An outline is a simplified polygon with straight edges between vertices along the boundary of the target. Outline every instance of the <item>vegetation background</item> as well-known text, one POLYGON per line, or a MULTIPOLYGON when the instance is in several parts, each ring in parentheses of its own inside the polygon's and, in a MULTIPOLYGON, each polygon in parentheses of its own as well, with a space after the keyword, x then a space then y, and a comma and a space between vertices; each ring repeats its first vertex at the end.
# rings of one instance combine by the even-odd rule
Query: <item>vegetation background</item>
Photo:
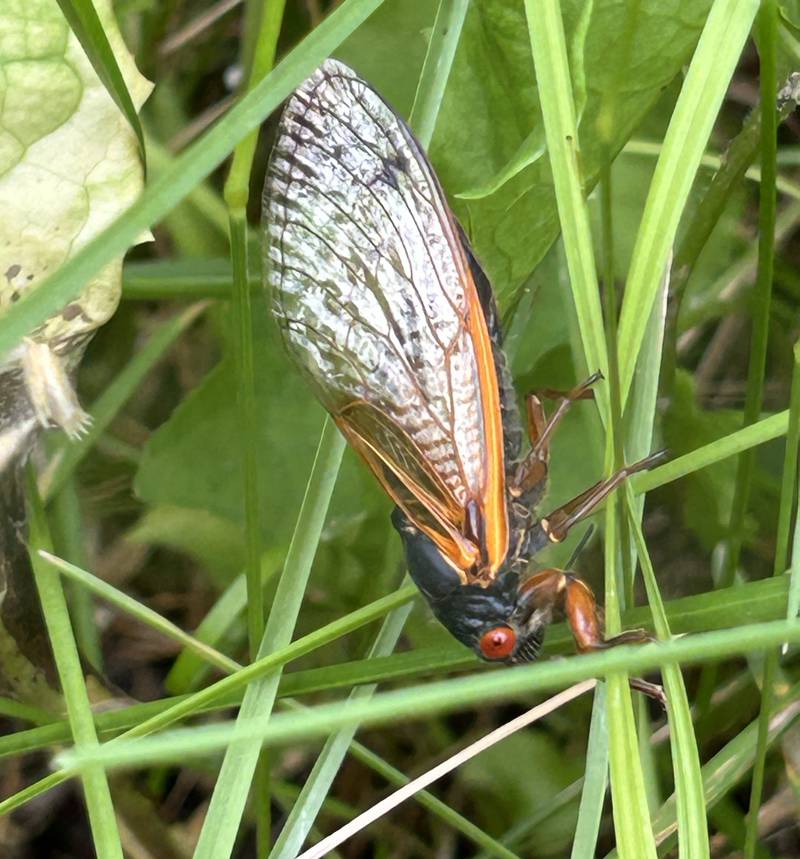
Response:
MULTIPOLYGON (((90 435, 74 443, 50 433, 35 460, 47 513, 31 511, 33 549, 47 545, 46 523, 63 568, 71 625, 42 597, 57 655, 75 636, 85 658, 119 689, 87 722, 82 673, 59 664, 70 723, 51 701, 24 694, 2 698, 0 837, 8 856, 262 857, 293 856, 385 796, 388 790, 574 681, 611 672, 609 682, 479 755, 339 848, 341 856, 714 856, 800 856, 797 649, 777 659, 780 642, 800 640, 789 599, 799 588, 789 547, 796 506, 798 275, 798 121, 792 100, 776 115, 777 92, 800 63, 797 4, 738 0, 561 0, 490 0, 198 3, 175 0, 119 0, 113 11, 138 68, 155 86, 137 121, 149 165, 145 196, 23 303, 39 322, 78 291, 82 282, 152 225, 153 239, 127 254, 119 309, 91 342, 78 374, 78 393, 95 418, 90 435), (492 671, 454 642, 402 582, 399 543, 389 524, 390 505, 350 450, 346 452, 281 351, 260 287, 259 193, 279 102, 330 52, 372 83, 426 142, 441 181, 495 287, 507 329, 506 346, 518 391, 569 387, 600 366, 609 380, 596 403, 574 407, 554 440, 548 508, 573 496, 618 460, 666 445, 672 459, 608 507, 576 568, 605 597, 609 628, 646 622, 668 644, 492 671), (624 673, 660 667, 670 697, 669 719, 628 691, 624 673), (243 715, 257 719, 252 736, 233 738, 228 730, 248 679, 243 715), (106 746, 96 745, 125 730, 143 735, 188 717, 185 728, 106 746), (257 655, 268 659, 248 675, 238 669, 257 655), (274 53, 282 64, 261 85, 274 53), (355 721, 371 722, 351 745, 355 721), (232 109, 242 86, 254 97, 232 109), (264 119, 258 141, 244 136, 264 119)), ((105 42, 89 1, 60 5, 118 102, 126 107, 122 44, 105 42)), ((1 353, 33 325, 24 310, 0 320, 1 353)), ((24 13, 33 24, 59 14, 54 2, 42 0, 24 13)), ((571 651, 561 626, 548 635, 547 656, 571 651)), ((572 541, 539 560, 564 564, 575 545, 572 541)), ((54 586, 54 567, 34 556, 39 576, 54 586)))

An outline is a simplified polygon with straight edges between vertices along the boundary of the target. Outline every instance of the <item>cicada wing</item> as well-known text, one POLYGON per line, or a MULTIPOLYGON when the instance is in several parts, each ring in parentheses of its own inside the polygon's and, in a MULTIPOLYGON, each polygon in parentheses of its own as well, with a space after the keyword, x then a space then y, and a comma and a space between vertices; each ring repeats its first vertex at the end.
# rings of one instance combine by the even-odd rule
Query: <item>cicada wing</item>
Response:
POLYGON ((347 406, 343 413, 334 418, 349 442, 369 466, 389 495, 413 522, 436 542, 442 552, 460 570, 466 571, 480 562, 478 548, 453 525, 463 519, 463 512, 458 508, 437 474, 426 461, 407 434, 369 403, 355 403, 347 406))
MULTIPOLYGON (((414 522, 442 547, 451 545, 454 534, 468 537, 485 568, 497 569, 507 550, 502 427, 491 343, 470 268, 454 222, 431 168, 405 124, 356 73, 336 61, 327 61, 290 98, 282 116, 265 183, 263 204, 266 228, 265 269, 276 316, 290 353, 311 379, 319 397, 387 489, 414 522), (428 515, 418 512, 428 504, 428 515)), ((449 556, 464 569, 466 558, 449 556)))

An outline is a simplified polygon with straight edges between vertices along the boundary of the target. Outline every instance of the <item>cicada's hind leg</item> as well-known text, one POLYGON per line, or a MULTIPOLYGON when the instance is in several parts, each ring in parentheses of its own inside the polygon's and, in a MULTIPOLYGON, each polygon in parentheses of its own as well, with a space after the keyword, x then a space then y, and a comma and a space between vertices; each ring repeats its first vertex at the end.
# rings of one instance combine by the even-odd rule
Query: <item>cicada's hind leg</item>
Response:
POLYGON ((565 539, 571 528, 593 512, 601 502, 630 476, 636 473, 647 470, 662 462, 666 457, 666 451, 659 451, 631 465, 627 465, 606 479, 599 482, 540 520, 541 526, 552 542, 560 542, 565 539))
POLYGON ((538 486, 546 479, 549 461, 549 445, 553 433, 574 401, 593 397, 592 386, 603 377, 598 371, 582 383, 569 391, 562 391, 551 389, 530 393, 526 398, 529 437, 531 449, 517 468, 511 488, 512 493, 516 498, 525 495, 538 486), (559 401, 551 417, 547 419, 542 402, 543 397, 559 401))
MULTIPOLYGON (((538 572, 520 586, 520 597, 532 607, 548 616, 557 615, 566 617, 579 653, 592 652, 623 644, 648 642, 654 640, 645 629, 628 630, 610 638, 604 637, 595 597, 591 589, 579 578, 573 574, 556 568, 552 568, 538 572)), ((643 692, 664 705, 666 701, 662 687, 637 678, 631 678, 630 687, 643 692)))

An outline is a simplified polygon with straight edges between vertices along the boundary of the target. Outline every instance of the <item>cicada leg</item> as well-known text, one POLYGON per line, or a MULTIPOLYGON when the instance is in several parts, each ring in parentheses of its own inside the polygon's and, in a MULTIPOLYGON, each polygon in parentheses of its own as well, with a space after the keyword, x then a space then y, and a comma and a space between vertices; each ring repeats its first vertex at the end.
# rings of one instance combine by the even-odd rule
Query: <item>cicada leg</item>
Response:
POLYGON ((549 460, 549 444, 554 431, 574 401, 593 397, 592 385, 602 378, 602 374, 597 372, 580 384, 568 391, 549 389, 528 394, 526 398, 529 437, 531 449, 517 468, 511 491, 516 498, 525 494, 546 479, 549 460), (556 408, 551 417, 547 419, 542 402, 542 398, 559 400, 556 408))
MULTIPOLYGON (((628 630, 609 638, 603 636, 594 595, 590 588, 581 580, 569 574, 563 574, 567 580, 564 590, 564 610, 579 652, 592 652, 623 644, 636 643, 645 643, 655 640, 645 629, 628 630)), ((632 689, 640 691, 657 701, 662 707, 666 708, 666 697, 662 687, 639 678, 630 678, 629 683, 632 689)))
POLYGON ((605 480, 600 481, 542 519, 540 524, 552 542, 560 542, 565 539, 571 528, 593 512, 603 500, 631 475, 651 468, 663 461, 666 457, 666 451, 659 451, 633 464, 625 466, 605 480))
MULTIPOLYGON (((609 638, 604 637, 595 597, 592 591, 582 580, 571 573, 559 569, 551 568, 537 573, 521 585, 520 594, 525 603, 549 615, 565 616, 579 652, 584 653, 597 651, 624 644, 649 642, 654 638, 644 629, 628 630, 609 638)), ((631 688, 641 691, 665 705, 666 699, 662 687, 637 678, 630 678, 631 688)))

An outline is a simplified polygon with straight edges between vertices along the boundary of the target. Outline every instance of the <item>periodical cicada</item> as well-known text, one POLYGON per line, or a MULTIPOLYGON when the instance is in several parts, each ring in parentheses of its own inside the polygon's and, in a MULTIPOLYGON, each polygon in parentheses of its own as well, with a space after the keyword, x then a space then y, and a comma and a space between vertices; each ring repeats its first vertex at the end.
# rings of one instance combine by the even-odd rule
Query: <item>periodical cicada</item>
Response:
POLYGON ((530 562, 547 544, 560 541, 630 474, 652 466, 658 454, 620 471, 544 517, 535 513, 546 485, 551 435, 573 400, 588 396, 597 376, 559 396, 553 413, 547 418, 540 395, 527 396, 528 443, 501 348, 501 331, 490 285, 450 209, 430 164, 407 126, 369 85, 342 63, 329 59, 292 94, 283 111, 264 186, 265 275, 274 313, 289 352, 340 429, 395 503, 393 521, 404 542, 409 572, 440 621, 461 641, 486 660, 520 662, 537 657, 546 625, 556 616, 566 616, 580 651, 647 638, 640 629, 604 640, 592 591, 571 572, 549 568, 525 576, 530 562))

